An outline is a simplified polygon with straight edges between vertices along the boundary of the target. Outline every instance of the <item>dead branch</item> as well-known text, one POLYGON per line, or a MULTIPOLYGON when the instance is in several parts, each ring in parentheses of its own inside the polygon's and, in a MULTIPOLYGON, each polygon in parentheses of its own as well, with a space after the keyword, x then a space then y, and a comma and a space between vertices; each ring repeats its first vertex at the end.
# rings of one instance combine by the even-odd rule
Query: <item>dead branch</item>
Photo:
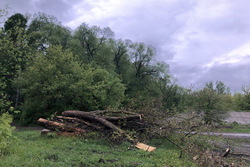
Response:
POLYGON ((230 153, 230 148, 228 147, 225 152, 222 156, 223 157, 225 157, 229 155, 230 153))
POLYGON ((241 156, 243 156, 250 157, 250 155, 249 154, 239 153, 230 153, 230 155, 241 156))

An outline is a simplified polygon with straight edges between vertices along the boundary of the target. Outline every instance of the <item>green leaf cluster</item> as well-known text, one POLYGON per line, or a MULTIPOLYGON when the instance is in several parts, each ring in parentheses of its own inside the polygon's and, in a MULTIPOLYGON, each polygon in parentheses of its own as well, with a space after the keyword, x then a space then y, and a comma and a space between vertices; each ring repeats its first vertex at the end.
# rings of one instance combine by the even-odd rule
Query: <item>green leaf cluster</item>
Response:
POLYGON ((119 78, 112 75, 107 71, 103 69, 80 63, 77 58, 68 50, 63 50, 61 46, 52 46, 46 50, 46 53, 38 53, 29 64, 29 66, 25 72, 24 71, 18 81, 22 88, 22 93, 25 95, 24 98, 23 112, 22 119, 27 121, 27 119, 34 120, 42 116, 49 116, 56 112, 61 112, 68 109, 75 110, 82 110, 86 111, 99 109, 103 109, 107 107, 118 107, 123 99, 125 87, 119 78))
POLYGON ((9 150, 7 150, 10 143, 10 139, 12 136, 12 132, 14 128, 9 124, 12 122, 12 116, 9 114, 7 113, 3 113, 5 114, 0 115, 0 156, 6 153, 9 150))

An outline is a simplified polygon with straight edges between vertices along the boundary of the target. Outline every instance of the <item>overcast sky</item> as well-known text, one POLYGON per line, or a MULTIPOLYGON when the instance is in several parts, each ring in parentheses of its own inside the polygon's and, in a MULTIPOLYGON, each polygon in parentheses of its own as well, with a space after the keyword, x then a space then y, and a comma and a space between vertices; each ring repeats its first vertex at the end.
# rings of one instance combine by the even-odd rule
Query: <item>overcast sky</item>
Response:
POLYGON ((248 0, 0 0, 0 7, 3 8, 7 3, 9 6, 9 16, 18 12, 25 14, 26 13, 44 12, 48 14, 56 16, 64 25, 74 29, 82 23, 85 22, 91 25, 96 25, 102 27, 109 27, 116 33, 116 38, 129 39, 135 42, 142 42, 154 46, 157 51, 157 60, 164 61, 170 65, 171 74, 178 79, 177 83, 188 88, 192 85, 199 87, 205 84, 205 82, 220 80, 230 87, 232 92, 236 91, 240 91, 243 85, 250 86, 250 1, 248 0))

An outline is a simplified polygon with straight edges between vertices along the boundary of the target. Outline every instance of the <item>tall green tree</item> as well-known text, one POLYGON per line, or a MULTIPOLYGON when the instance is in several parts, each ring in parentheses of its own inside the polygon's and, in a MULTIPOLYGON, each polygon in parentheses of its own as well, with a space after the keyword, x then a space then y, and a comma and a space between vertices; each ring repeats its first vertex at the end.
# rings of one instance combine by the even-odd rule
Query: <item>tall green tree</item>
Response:
POLYGON ((54 16, 51 16, 44 13, 39 13, 34 15, 28 28, 28 33, 30 36, 29 40, 29 44, 33 49, 44 50, 50 46, 53 45, 60 45, 64 48, 66 48, 71 37, 71 33, 70 30, 63 26, 61 24, 54 16))
MULTIPOLYGON (((10 145, 10 138, 12 135, 13 126, 12 128, 11 126, 11 124, 13 117, 8 113, 15 110, 14 109, 11 105, 11 102, 8 100, 6 92, 7 82, 6 77, 5 75, 8 70, 5 66, 1 66, 4 64, 1 64, 0 67, 0 134, 1 132, 0 139, 0 156, 5 154, 8 150, 8 146, 10 145)), ((1 50, 5 50, 4 45, 6 48, 4 41, 7 40, 3 38, 5 38, 5 34, 1 28, 0 31, 0 60, 1 62, 3 54, 1 51, 1 50)), ((7 11, 0 8, 0 19, 4 17, 7 11)))
POLYGON ((14 85, 13 82, 14 79, 18 78, 20 72, 24 70, 26 67, 27 62, 30 60, 30 50, 27 43, 28 39, 28 37, 26 34, 25 30, 26 24, 25 26, 26 21, 24 20, 23 22, 24 17, 19 14, 15 14, 8 19, 5 24, 5 28, 4 31, 0 31, 0 74, 2 78, 6 84, 6 86, 4 89, 8 99, 12 102, 15 107, 17 107, 17 106, 20 101, 20 89, 18 85, 14 85), (18 24, 20 21, 22 24, 18 24), (16 25, 14 24, 17 23, 16 25))
POLYGON ((128 84, 131 82, 132 70, 132 63, 130 62, 129 53, 129 46, 131 42, 132 41, 125 40, 127 41, 117 40, 112 40, 112 44, 111 48, 113 52, 113 62, 115 67, 115 71, 122 79, 123 83, 128 84))
POLYGON ((248 86, 243 86, 242 89, 242 93, 237 93, 233 95, 234 109, 237 110, 250 110, 250 87, 248 86))
POLYGON ((106 70, 98 68, 94 68, 89 65, 84 65, 78 60, 77 56, 75 56, 68 50, 62 50, 62 47, 58 46, 52 46, 47 49, 46 54, 41 53, 35 56, 29 67, 22 75, 18 83, 23 87, 24 101, 22 119, 25 122, 30 123, 40 117, 47 117, 56 112, 61 112, 68 109, 81 110, 86 111, 100 109, 104 109, 108 107, 118 107, 123 99, 124 95, 125 86, 121 83, 120 79, 111 74, 106 70))
POLYGON ((91 27, 84 23, 77 28, 77 29, 74 35, 74 38, 71 44, 72 49, 73 48, 80 49, 75 52, 76 53, 77 53, 83 61, 83 62, 88 63, 95 62, 99 65, 105 67, 105 64, 109 64, 112 60, 110 49, 107 45, 107 44, 111 38, 112 39, 114 35, 110 28, 106 27, 107 28, 102 28, 95 26, 91 27))
POLYGON ((155 72, 155 71, 151 69, 151 65, 150 64, 152 59, 155 55, 154 50, 153 48, 142 43, 135 43, 131 45, 131 49, 130 54, 132 63, 133 63, 135 71, 135 76, 138 80, 142 80, 146 77, 150 75, 155 72))
POLYGON ((222 115, 227 109, 226 107, 227 107, 224 102, 224 96, 220 96, 222 95, 220 94, 210 87, 212 85, 210 81, 210 85, 206 84, 204 88, 200 90, 193 91, 190 98, 192 98, 193 105, 193 109, 196 111, 197 111, 203 115, 203 119, 206 124, 210 124, 214 123, 219 122, 221 121, 222 115))
POLYGON ((216 81, 215 83, 211 81, 209 83, 208 81, 205 85, 205 87, 214 91, 219 94, 226 94, 230 93, 230 88, 225 85, 222 81, 216 81))
POLYGON ((16 41, 18 36, 21 36, 19 35, 25 32, 25 28, 27 27, 27 18, 23 15, 19 13, 18 13, 16 14, 15 14, 8 18, 9 19, 5 22, 4 27, 4 31, 9 34, 9 37, 13 40, 11 41, 16 41))

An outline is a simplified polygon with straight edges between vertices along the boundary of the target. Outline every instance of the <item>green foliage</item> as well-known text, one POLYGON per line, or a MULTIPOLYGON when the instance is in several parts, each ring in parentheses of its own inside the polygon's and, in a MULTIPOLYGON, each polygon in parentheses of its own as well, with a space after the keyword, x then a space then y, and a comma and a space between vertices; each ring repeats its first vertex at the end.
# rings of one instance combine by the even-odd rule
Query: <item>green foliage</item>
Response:
POLYGON ((219 122, 221 118, 221 114, 224 113, 225 109, 223 105, 222 104, 222 96, 221 96, 212 89, 208 88, 209 87, 204 87, 203 89, 196 91, 192 92, 193 106, 194 109, 202 114, 203 114, 203 118, 206 124, 210 124, 215 122, 219 122))
POLYGON ((234 111, 235 110, 243 110, 247 107, 244 106, 246 106, 246 102, 244 98, 244 94, 240 93, 235 93, 232 98, 233 100, 234 111))
POLYGON ((4 91, 2 91, 5 86, 5 83, 1 82, 1 79, 0 81, 0 156, 4 154, 8 151, 8 147, 10 143, 10 138, 12 135, 12 131, 13 129, 10 124, 12 121, 12 116, 7 112, 13 112, 15 108, 11 107, 11 103, 7 100, 6 96, 4 93, 4 91))
POLYGON ((114 74, 114 69, 115 67, 113 61, 113 55, 114 57, 112 50, 113 33, 110 28, 106 27, 107 28, 102 28, 95 26, 91 26, 91 27, 84 23, 78 27, 73 36, 73 37, 69 42, 69 47, 74 53, 78 55, 80 59, 83 63, 88 64, 90 63, 95 64, 100 67, 103 68, 112 73, 113 72, 114 74))
POLYGON ((9 111, 10 110, 12 110, 11 103, 11 102, 7 100, 6 94, 3 92, 5 91, 3 91, 6 86, 5 83, 0 80, 0 115, 9 111))
POLYGON ((5 22, 4 27, 5 32, 7 32, 12 41, 16 41, 18 36, 23 33, 24 33, 24 31, 27 25, 25 24, 27 24, 27 20, 22 14, 18 13, 13 15, 5 22))
POLYGON ((165 109, 170 109, 168 110, 174 109, 178 109, 179 112, 183 111, 184 107, 183 105, 185 98, 186 91, 181 87, 180 87, 176 84, 170 84, 166 86, 165 86, 162 91, 163 95, 163 105, 165 109))
MULTIPOLYGON (((2 90, 6 96, 9 101, 12 102, 13 106, 17 107, 20 102, 20 89, 18 85, 14 85, 13 82, 14 79, 19 77, 19 73, 26 68, 26 64, 30 59, 30 50, 27 43, 28 37, 25 33, 25 27, 24 25, 20 26, 21 25, 17 24, 9 28, 6 32, 4 31, 0 31, 0 73, 1 81, 5 83, 6 87, 2 88, 2 90)), ((7 20, 6 25, 8 25, 13 21, 11 16, 11 18, 7 20)), ((13 24, 19 21, 17 17, 17 21, 16 19, 13 24)), ((14 18, 17 15, 13 15, 14 18)))
POLYGON ((27 25, 25 24, 27 24, 27 20, 22 14, 18 13, 13 15, 5 22, 4 27, 5 31, 8 31, 14 29, 18 24, 18 27, 24 28, 25 29, 27 25))
MULTIPOLYGON (((11 112, 15 110, 12 106, 11 108, 11 102, 7 99, 6 90, 5 92, 8 83, 6 78, 6 74, 9 72, 8 65, 4 64, 4 58, 8 56, 4 54, 9 51, 6 48, 8 47, 9 41, 4 35, 4 32, 0 30, 0 156, 6 153, 7 153, 9 144, 10 144, 10 138, 12 135, 12 131, 13 129, 10 124, 12 121, 12 116, 7 112, 11 112)), ((0 9, 0 18, 5 15, 5 10, 0 9)), ((7 20, 10 21, 11 19, 7 20)))
POLYGON ((250 87, 244 86, 242 89, 243 93, 237 93, 233 95, 233 99, 235 110, 248 110, 246 111, 250 110, 250 87))
POLYGON ((29 40, 29 44, 33 49, 44 50, 50 46, 53 45, 61 45, 65 49, 67 45, 71 35, 71 33, 67 28, 63 27, 60 23, 55 17, 41 13, 39 13, 34 15, 30 25, 27 31, 30 36, 29 40))
MULTIPOLYGON (((84 51, 81 52, 83 53, 79 55, 84 61, 85 62, 90 63, 90 62, 98 60, 96 57, 98 54, 103 52, 103 48, 108 39, 112 38, 114 33, 112 32, 110 28, 106 27, 107 28, 102 28, 95 26, 93 26, 91 27, 84 23, 77 28, 77 29, 74 35, 74 39, 78 41, 81 47, 80 49, 84 51)), ((105 56, 103 57, 109 56, 104 54, 103 54, 101 56, 105 56)), ((99 58, 100 59, 102 57, 99 57, 99 58)))
POLYGON ((64 50, 59 46, 53 46, 48 48, 45 55, 41 54, 36 55, 26 71, 22 75, 18 81, 18 84, 22 85, 25 102, 23 106, 23 120, 29 122, 34 121, 39 117, 47 117, 56 112, 61 112, 68 109, 83 110, 88 111, 90 110, 103 109, 107 107, 118 107, 123 99, 125 87, 118 78, 112 75, 104 69, 90 67, 92 65, 83 65, 78 60, 69 50, 64 50))
POLYGON ((13 126, 12 128, 10 124, 12 121, 12 116, 7 113, 4 113, 0 115, 0 156, 6 153, 9 150, 7 150, 10 143, 11 143, 10 139, 12 135, 13 126))
POLYGON ((218 94, 229 94, 230 92, 229 86, 228 88, 222 81, 216 81, 215 83, 211 81, 209 83, 208 81, 205 85, 205 87, 214 91, 218 94))

